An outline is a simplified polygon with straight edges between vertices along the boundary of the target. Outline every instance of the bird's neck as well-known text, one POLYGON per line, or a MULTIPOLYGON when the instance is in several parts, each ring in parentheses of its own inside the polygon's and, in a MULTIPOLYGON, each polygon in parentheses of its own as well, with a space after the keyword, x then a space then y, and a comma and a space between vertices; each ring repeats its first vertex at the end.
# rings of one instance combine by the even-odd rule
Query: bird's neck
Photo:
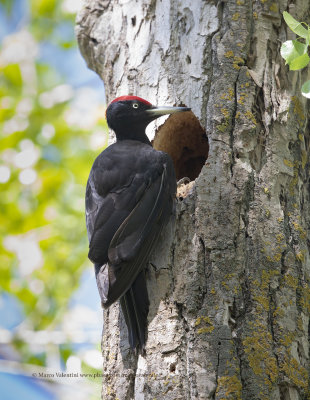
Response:
POLYGON ((151 145, 151 143, 147 136, 145 132, 145 128, 129 130, 128 127, 124 130, 118 130, 115 132, 117 141, 128 140, 135 140, 146 144, 151 145))

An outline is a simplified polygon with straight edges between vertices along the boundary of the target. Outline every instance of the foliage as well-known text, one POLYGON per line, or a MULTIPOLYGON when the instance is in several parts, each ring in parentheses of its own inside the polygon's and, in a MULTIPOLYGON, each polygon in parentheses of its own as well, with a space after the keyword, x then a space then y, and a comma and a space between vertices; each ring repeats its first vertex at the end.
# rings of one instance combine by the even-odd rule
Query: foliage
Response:
MULTIPOLYGON (((88 128, 81 128, 72 117, 74 113, 74 89, 65 83, 58 72, 38 57, 41 43, 49 41, 65 49, 70 49, 75 46, 73 30, 73 15, 64 11, 61 0, 30 0, 29 5, 29 18, 21 30, 4 39, 0 52, 0 127, 2 134, 0 142, 0 212, 0 287, 21 302, 25 318, 25 325, 28 330, 54 329, 60 322, 72 293, 76 289, 87 258, 87 239, 84 216, 84 192, 88 174, 96 153, 90 147, 91 136, 88 128), (70 26, 69 35, 63 35, 63 24, 70 26)), ((30 349, 21 338, 15 340, 15 346, 22 355, 23 360, 44 365, 44 357, 34 357, 30 349)), ((96 117, 94 129, 105 135, 106 127, 103 117, 96 117)), ((9 17, 14 2, 1 0, 9 17)))
MULTIPOLYGON (((305 67, 309 64, 310 58, 308 54, 308 49, 310 41, 310 26, 303 22, 299 22, 292 17, 288 12, 283 12, 283 16, 285 21, 288 26, 297 36, 297 40, 289 40, 283 43, 281 47, 281 55, 289 66, 290 70, 299 70, 305 67)), ((304 97, 310 98, 310 79, 303 84, 302 89, 302 93, 304 97)))

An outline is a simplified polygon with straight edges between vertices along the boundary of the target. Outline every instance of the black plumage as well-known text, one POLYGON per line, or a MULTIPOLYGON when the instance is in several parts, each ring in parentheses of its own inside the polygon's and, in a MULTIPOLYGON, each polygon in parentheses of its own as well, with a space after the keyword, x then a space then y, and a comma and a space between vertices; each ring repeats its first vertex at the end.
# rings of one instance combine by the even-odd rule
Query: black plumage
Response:
POLYGON ((86 221, 89 240, 89 258, 95 265, 96 280, 103 306, 106 308, 119 299, 128 329, 129 341, 132 348, 144 352, 149 302, 145 278, 145 268, 150 254, 163 227, 168 221, 173 209, 176 189, 176 180, 172 160, 168 154, 153 149, 145 133, 145 129, 149 122, 162 115, 190 109, 184 107, 168 108, 157 108, 141 98, 130 96, 124 96, 114 100, 107 109, 107 123, 116 133, 117 142, 111 145, 98 156, 93 165, 88 180, 86 192, 86 221))

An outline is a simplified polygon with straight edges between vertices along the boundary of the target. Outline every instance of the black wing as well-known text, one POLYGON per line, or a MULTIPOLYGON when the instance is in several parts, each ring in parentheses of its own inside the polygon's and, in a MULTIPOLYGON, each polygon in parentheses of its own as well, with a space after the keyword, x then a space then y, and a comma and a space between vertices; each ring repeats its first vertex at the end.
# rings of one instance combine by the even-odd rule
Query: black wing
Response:
POLYGON ((96 265, 96 278, 103 305, 107 307, 125 294, 143 268, 160 232, 167 221, 172 210, 176 187, 175 176, 172 161, 167 154, 155 151, 151 146, 133 141, 122 141, 111 146, 97 158, 91 172, 87 187, 86 198, 86 214, 87 226, 90 243, 89 257, 96 265))

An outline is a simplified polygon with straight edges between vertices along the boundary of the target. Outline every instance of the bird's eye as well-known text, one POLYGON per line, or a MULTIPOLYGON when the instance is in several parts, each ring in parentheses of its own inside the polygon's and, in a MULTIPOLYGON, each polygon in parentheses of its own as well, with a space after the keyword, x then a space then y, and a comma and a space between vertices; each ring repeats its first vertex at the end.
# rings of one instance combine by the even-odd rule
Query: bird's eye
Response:
POLYGON ((139 104, 137 103, 133 103, 133 108, 137 109, 139 106, 139 104))

